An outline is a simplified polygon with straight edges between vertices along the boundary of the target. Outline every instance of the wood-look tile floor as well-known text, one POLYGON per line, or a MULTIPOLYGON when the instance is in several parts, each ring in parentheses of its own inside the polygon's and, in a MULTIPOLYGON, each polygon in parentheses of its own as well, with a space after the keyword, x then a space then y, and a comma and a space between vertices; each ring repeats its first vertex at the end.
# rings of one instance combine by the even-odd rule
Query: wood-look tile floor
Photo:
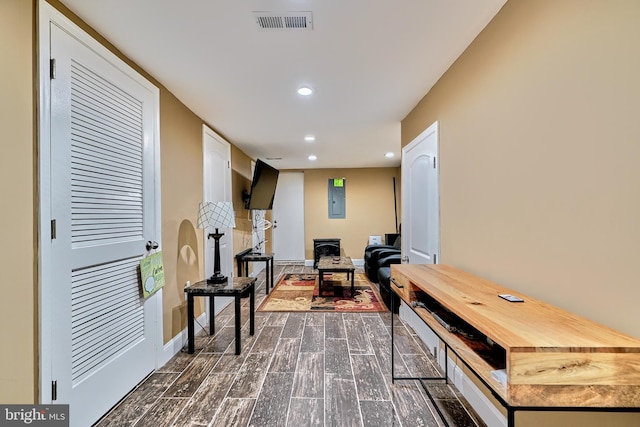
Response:
MULTIPOLYGON (((255 333, 252 337, 248 331, 248 299, 243 299, 242 354, 235 356, 233 308, 231 304, 216 316, 216 333, 213 337, 203 333, 196 337, 196 354, 179 353, 163 367, 154 372, 97 423, 98 427, 117 426, 205 426, 236 427, 291 426, 295 427, 318 426, 444 426, 422 388, 416 381, 391 381, 390 313, 273 313, 257 312, 255 316, 255 333)), ((433 359, 411 328, 397 321, 395 325, 396 375, 425 376, 437 373, 433 359)), ((479 418, 453 386, 440 383, 429 387, 450 426, 485 426, 479 418)), ((300 265, 276 266, 275 270, 276 284, 281 274, 291 272, 313 272, 313 268, 300 265)), ((256 293, 256 308, 265 297, 265 279, 263 271, 258 277, 256 293)))

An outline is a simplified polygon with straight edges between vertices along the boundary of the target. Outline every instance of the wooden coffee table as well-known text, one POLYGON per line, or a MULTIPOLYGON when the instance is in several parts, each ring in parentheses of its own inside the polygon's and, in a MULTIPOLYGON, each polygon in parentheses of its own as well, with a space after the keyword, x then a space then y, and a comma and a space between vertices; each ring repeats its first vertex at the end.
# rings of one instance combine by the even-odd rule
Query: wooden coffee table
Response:
POLYGON ((347 272, 347 279, 351 278, 351 297, 354 298, 354 276, 355 268, 350 257, 324 256, 319 259, 317 267, 319 274, 319 294, 321 297, 323 287, 324 277, 324 273, 332 273, 347 272))

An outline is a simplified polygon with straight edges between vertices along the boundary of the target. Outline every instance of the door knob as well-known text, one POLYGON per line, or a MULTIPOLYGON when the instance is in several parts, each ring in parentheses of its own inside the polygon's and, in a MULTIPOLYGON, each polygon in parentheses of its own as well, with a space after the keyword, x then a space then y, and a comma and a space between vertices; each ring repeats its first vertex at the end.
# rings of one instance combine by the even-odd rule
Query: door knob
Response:
POLYGON ((153 241, 147 241, 146 246, 146 250, 149 251, 153 249, 154 250, 158 248, 159 246, 159 244, 157 242, 153 241))

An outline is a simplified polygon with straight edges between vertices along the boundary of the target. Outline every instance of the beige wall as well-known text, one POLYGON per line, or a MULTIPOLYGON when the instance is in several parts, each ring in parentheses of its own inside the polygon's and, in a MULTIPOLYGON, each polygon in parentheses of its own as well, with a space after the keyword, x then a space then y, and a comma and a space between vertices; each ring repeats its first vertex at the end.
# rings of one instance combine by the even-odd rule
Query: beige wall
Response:
POLYGON ((37 306, 36 233, 35 157, 33 48, 34 40, 34 7, 31 2, 18 0, 1 0, 0 5, 0 62, 2 66, 2 78, 0 82, 0 128, 2 132, 0 147, 0 192, 3 208, 0 212, 0 223, 2 227, 2 243, 0 247, 0 340, 4 351, 0 352, 0 403, 11 403, 33 402, 36 398, 37 364, 37 306))
MULTIPOLYGON (((202 121, 170 93, 162 88, 160 98, 161 168, 162 220, 162 249, 165 272, 165 286, 163 290, 163 313, 164 339, 165 343, 186 328, 186 303, 183 291, 186 281, 196 282, 202 279, 204 265, 203 242, 203 233, 197 226, 197 213, 199 204, 202 200, 203 188, 203 172, 202 143, 203 125, 202 121)), ((197 302, 203 309, 203 302, 199 297, 197 302)))
MULTIPOLYGON (((640 236, 640 166, 638 103, 640 96, 640 2, 635 0, 595 1, 571 0, 511 0, 437 84, 402 122, 402 142, 404 146, 435 120, 440 122, 441 261, 474 273, 640 338, 637 306, 640 299, 640 271, 637 267, 640 236)), ((621 425, 619 418, 598 418, 588 414, 580 419, 601 421, 592 425, 621 425)), ((565 423, 556 418, 555 425, 588 425, 565 423)))
POLYGON ((364 250, 370 235, 382 235, 395 232, 393 177, 396 177, 396 183, 398 206, 398 215, 400 215, 400 168, 364 168, 360 169, 310 169, 304 171, 305 249, 305 259, 313 259, 313 238, 341 238, 341 253, 356 259, 362 259, 364 250), (328 219, 328 182, 329 178, 346 178, 346 219, 328 219))

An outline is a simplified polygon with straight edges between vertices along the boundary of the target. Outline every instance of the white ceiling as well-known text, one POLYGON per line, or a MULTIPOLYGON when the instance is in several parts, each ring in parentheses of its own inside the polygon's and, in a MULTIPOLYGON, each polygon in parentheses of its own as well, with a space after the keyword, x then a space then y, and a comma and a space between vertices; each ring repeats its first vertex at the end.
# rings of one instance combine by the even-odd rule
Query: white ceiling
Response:
POLYGON ((260 158, 278 169, 305 168, 341 168, 398 166, 400 161, 400 121, 406 116, 500 9, 507 0, 129 0, 60 0, 68 7, 159 81, 188 107, 228 140, 253 158, 260 158), (258 29, 253 11, 309 11, 313 13, 312 31, 296 29, 267 31, 258 29), (307 99, 298 95, 295 90, 304 83, 313 87, 316 93, 307 99), (307 133, 317 136, 314 144, 303 141, 307 133), (306 159, 311 153, 319 157, 314 163, 306 159), (392 160, 384 157, 385 152, 395 152, 392 160))

